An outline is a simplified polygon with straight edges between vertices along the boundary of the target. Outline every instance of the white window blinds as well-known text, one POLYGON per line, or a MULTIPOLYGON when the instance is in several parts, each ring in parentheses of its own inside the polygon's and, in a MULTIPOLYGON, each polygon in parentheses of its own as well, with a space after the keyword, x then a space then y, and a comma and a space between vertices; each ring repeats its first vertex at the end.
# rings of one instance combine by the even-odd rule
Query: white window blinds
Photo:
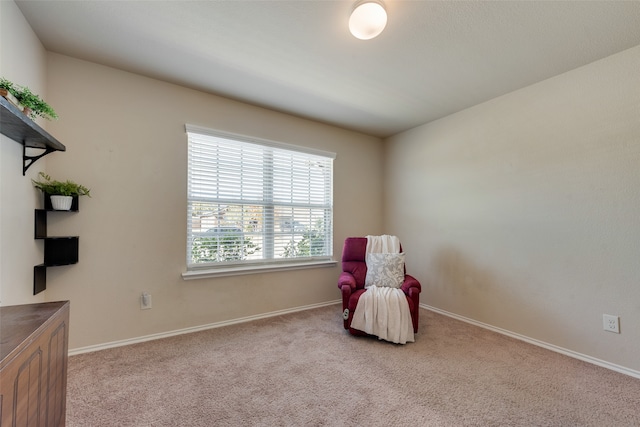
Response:
POLYGON ((187 125, 188 143, 188 176, 187 261, 188 269, 222 266, 287 262, 331 258, 333 243, 332 218, 333 214, 332 171, 334 154, 268 141, 233 135, 187 125))

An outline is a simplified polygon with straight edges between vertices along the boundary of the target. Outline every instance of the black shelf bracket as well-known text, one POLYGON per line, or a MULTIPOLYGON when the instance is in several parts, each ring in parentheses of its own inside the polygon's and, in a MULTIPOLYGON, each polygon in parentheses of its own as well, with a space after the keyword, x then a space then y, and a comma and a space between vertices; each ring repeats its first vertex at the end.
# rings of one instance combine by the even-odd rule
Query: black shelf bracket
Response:
POLYGON ((37 160, 46 155, 55 151, 65 151, 66 147, 42 128, 6 99, 0 96, 0 133, 17 142, 23 145, 23 176, 26 175, 26 170, 37 160), (46 150, 42 153, 37 155, 27 155, 26 148, 41 149, 46 150))
POLYGON ((44 152, 40 154, 35 156, 31 156, 26 153, 27 148, 34 148, 32 147, 27 147, 26 142, 23 146, 23 176, 25 176, 26 172, 33 163, 42 157, 50 153, 54 152, 59 150, 48 147, 46 147, 44 152))

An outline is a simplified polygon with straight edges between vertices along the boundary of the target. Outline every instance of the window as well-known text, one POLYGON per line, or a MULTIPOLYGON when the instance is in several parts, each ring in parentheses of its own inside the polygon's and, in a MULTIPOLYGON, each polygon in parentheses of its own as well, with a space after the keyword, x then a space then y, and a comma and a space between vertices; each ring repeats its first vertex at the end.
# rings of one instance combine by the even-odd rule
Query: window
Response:
POLYGON ((187 125, 188 147, 187 269, 191 271, 203 269, 220 269, 245 270, 258 266, 274 267, 285 264, 331 260, 333 244, 333 190, 332 186, 334 154, 280 143, 224 133, 187 125))

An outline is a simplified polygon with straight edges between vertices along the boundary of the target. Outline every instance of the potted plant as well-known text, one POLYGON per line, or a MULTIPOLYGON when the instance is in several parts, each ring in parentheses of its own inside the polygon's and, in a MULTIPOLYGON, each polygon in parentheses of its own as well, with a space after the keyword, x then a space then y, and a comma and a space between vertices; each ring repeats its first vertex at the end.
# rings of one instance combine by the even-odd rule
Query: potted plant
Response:
POLYGON ((0 95, 7 99, 11 103, 22 111, 23 107, 19 103, 17 99, 14 94, 18 91, 14 84, 8 80, 4 78, 0 78, 0 95))
POLYGON ((70 210, 74 197, 85 196, 91 197, 90 190, 86 187, 69 180, 63 181, 52 180, 51 177, 43 172, 39 172, 40 180, 32 180, 34 187, 40 190, 51 198, 51 205, 54 210, 70 210))
POLYGON ((51 106, 50 106, 37 95, 32 92, 28 87, 16 85, 10 81, 4 78, 0 78, 0 94, 14 104, 18 104, 17 106, 22 108, 23 112, 32 119, 34 119, 39 116, 49 120, 58 118, 56 113, 51 106))

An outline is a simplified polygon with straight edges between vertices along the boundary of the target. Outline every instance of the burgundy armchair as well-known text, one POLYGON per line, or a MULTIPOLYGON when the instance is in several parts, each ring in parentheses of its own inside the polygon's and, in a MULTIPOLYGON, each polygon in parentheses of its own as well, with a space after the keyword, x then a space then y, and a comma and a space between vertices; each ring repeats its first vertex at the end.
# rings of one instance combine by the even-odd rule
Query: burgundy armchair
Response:
MULTIPOLYGON (((338 282, 338 287, 341 291, 344 326, 352 335, 366 335, 365 332, 350 327, 356 306, 360 297, 365 291, 364 287, 367 270, 365 253, 367 244, 367 237, 350 237, 345 240, 342 256, 342 270, 338 282)), ((404 281, 401 287, 407 298, 412 319, 414 333, 418 332, 419 312, 419 295, 421 291, 421 286, 417 279, 405 273, 404 281)))

